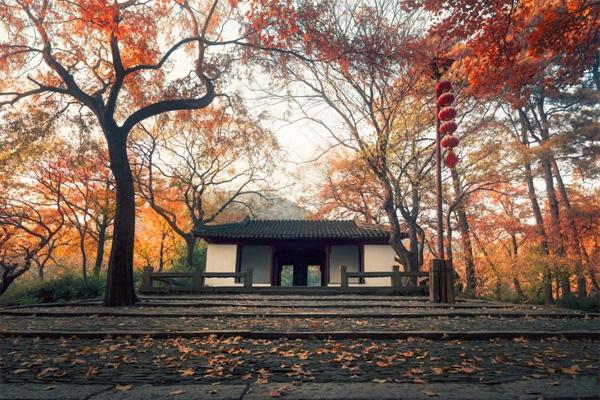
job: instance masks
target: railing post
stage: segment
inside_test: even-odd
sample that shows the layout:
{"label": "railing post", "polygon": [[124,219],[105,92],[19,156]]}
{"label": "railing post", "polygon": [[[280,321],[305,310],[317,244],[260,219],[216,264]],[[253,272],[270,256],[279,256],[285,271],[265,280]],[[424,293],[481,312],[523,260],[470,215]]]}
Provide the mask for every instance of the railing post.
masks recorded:
{"label": "railing post", "polygon": [[247,268],[245,273],[244,280],[244,287],[247,288],[251,288],[253,283],[253,269],[251,268]]}
{"label": "railing post", "polygon": [[437,303],[441,302],[441,283],[440,279],[441,275],[441,270],[444,265],[444,261],[439,259],[433,259],[429,273],[429,298],[430,302]]}
{"label": "railing post", "polygon": [[399,291],[401,288],[401,280],[399,266],[394,264],[393,268],[391,280],[392,285],[394,289]]}
{"label": "railing post", "polygon": [[347,271],[347,267],[346,265],[342,265],[340,269],[341,275],[341,287],[348,287],[349,285]]}
{"label": "railing post", "polygon": [[450,303],[454,303],[455,301],[454,290],[454,272],[452,263],[448,259],[446,262],[446,283],[445,281],[446,286],[447,302]]}
{"label": "railing post", "polygon": [[150,266],[146,266],[144,269],[143,273],[141,291],[143,292],[147,292],[151,291],[152,287],[152,276],[153,268]]}
{"label": "railing post", "polygon": [[203,275],[202,271],[199,269],[195,271],[192,277],[192,290],[199,290],[202,288],[203,284]]}

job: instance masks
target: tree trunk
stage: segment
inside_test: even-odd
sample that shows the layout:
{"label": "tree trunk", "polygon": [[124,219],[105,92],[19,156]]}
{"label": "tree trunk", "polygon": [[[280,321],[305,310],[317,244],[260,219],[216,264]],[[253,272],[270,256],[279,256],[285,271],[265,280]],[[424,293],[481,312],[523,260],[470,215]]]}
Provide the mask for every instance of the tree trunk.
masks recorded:
{"label": "tree trunk", "polygon": [[566,188],[562,179],[556,159],[552,158],[552,165],[563,205],[565,209],[571,236],[572,236],[570,242],[573,255],[575,259],[575,267],[577,279],[577,291],[579,297],[586,297],[586,282],[583,273],[583,259],[581,251],[581,245],[579,239],[579,234],[576,222],[573,216],[573,212]]}
{"label": "tree trunk", "polygon": [[94,277],[99,277],[102,266],[104,254],[104,250],[108,225],[104,219],[99,228],[98,236],[98,240],[96,252],[96,256],[94,265],[93,272]]}
{"label": "tree trunk", "polygon": [[38,278],[43,281],[45,278],[44,270],[44,266],[40,263],[37,263],[37,268]]}
{"label": "tree trunk", "polygon": [[132,172],[128,160],[126,144],[126,137],[115,125],[112,130],[104,131],[107,139],[110,161],[110,167],[115,179],[116,189],[116,206],[112,244],[109,261],[105,296],[104,301],[104,306],[127,306],[135,304],[137,298],[134,287],[133,270],[134,239],[135,229],[135,202]]}
{"label": "tree trunk", "polygon": [[87,253],[85,247],[85,234],[81,232],[79,234],[79,243],[82,259],[82,275],[84,283],[85,284],[87,284],[88,280],[87,273]]}
{"label": "tree trunk", "polygon": [[[549,256],[549,245],[543,219],[535,188],[531,163],[528,158],[524,164],[524,169],[528,192],[528,196],[530,200],[532,209],[536,223],[536,228],[540,241],[540,252],[545,256]],[[552,277],[550,272],[547,267],[544,267],[543,278],[544,303],[548,305],[554,303],[552,291]],[[529,147],[528,136],[528,130],[527,117],[523,111],[519,109],[519,114],[521,126],[521,139],[523,146]]]}
{"label": "tree trunk", "polygon": [[518,248],[519,248],[516,236],[517,235],[510,233],[512,249],[511,264],[513,275],[513,284],[516,292],[521,299],[525,297],[519,280],[517,270],[516,272],[518,259]]}
{"label": "tree trunk", "polygon": [[457,216],[459,224],[459,230],[461,234],[461,243],[463,250],[465,261],[466,285],[466,292],[470,295],[474,295],[476,290],[476,276],[472,244],[470,233],[470,229],[464,204],[465,199],[461,198],[463,194],[457,170],[455,169],[450,169],[451,173],[453,188],[457,199],[460,199],[456,209]]}
{"label": "tree trunk", "polygon": [[[566,254],[561,228],[560,212],[554,184],[551,161],[553,158],[548,149],[546,153],[542,154],[541,161],[543,176],[546,188],[546,193],[550,209],[551,223],[551,231],[552,245],[554,253],[559,259],[563,260]],[[537,108],[540,119],[540,132],[543,143],[550,139],[549,128],[547,117],[545,113],[542,97],[537,100]],[[557,281],[560,285],[563,297],[571,293],[569,280],[568,271],[559,271]],[[564,265],[559,266],[564,268]]]}
{"label": "tree trunk", "polygon": [[164,266],[164,243],[166,235],[164,231],[162,232],[161,233],[161,241],[159,251],[159,260],[158,271],[162,273]]}
{"label": "tree trunk", "polygon": [[186,243],[186,256],[185,263],[186,269],[190,271],[193,269],[194,253],[197,241],[197,239],[194,235],[193,233],[189,233],[186,237],[185,239]]}
{"label": "tree trunk", "polygon": [[[400,262],[408,272],[419,272],[421,265],[421,261],[419,256],[417,227],[415,221],[406,221],[409,229],[408,233],[411,244],[410,249],[407,249],[402,242],[402,236],[395,205],[393,199],[393,190],[385,180],[385,176],[381,178],[384,185],[384,195],[383,208],[390,223],[391,227],[390,238],[389,243],[397,255]],[[410,281],[416,283],[416,277]]]}

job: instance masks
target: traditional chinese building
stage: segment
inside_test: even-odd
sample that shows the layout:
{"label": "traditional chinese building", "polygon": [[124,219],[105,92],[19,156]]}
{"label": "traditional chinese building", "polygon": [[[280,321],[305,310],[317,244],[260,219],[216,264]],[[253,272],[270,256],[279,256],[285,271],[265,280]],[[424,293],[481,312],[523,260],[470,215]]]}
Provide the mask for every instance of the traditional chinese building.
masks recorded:
{"label": "traditional chinese building", "polygon": [[[390,231],[388,226],[367,224],[352,220],[256,220],[247,218],[240,222],[217,225],[205,225],[195,234],[208,243],[206,265],[206,272],[243,272],[252,267],[254,286],[336,286],[340,284],[341,268],[344,264],[349,272],[392,271],[395,253],[389,244]],[[357,278],[352,278],[349,283],[370,286],[390,286],[390,278],[364,278],[361,283]],[[212,286],[230,286],[236,284],[233,278],[218,279],[208,277],[206,284]]]}

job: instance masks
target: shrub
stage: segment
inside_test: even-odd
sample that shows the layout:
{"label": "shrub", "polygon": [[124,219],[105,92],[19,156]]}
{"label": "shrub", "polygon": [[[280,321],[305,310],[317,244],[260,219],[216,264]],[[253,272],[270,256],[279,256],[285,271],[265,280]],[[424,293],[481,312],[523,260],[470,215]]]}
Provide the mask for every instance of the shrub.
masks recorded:
{"label": "shrub", "polygon": [[600,293],[596,293],[590,296],[581,298],[574,295],[570,295],[566,296],[558,301],[557,303],[559,307],[582,310],[592,312],[600,312]]}
{"label": "shrub", "polygon": [[90,277],[86,285],[81,277],[71,274],[66,274],[59,277],[42,281],[41,280],[17,282],[0,298],[0,304],[4,306],[56,302],[67,301],[79,299],[94,298],[103,295],[105,281],[104,277]]}

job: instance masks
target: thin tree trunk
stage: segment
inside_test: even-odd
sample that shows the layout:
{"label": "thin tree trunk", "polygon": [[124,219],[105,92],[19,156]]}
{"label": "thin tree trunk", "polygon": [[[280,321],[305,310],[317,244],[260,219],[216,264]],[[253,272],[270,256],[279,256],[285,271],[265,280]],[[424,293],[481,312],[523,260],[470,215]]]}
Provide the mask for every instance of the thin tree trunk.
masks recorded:
{"label": "thin tree trunk", "polygon": [[104,255],[104,250],[108,225],[104,219],[99,227],[98,238],[96,252],[96,256],[94,265],[93,272],[94,277],[98,277],[100,274],[102,266]]}
{"label": "thin tree trunk", "polygon": [[185,265],[187,270],[192,270],[193,268],[194,257],[194,253],[197,241],[197,239],[192,232],[186,236],[185,241],[186,239],[186,254]]}
{"label": "thin tree trunk", "polygon": [[[554,252],[559,259],[563,260],[566,254],[561,228],[560,212],[554,184],[551,161],[553,158],[551,154],[545,153],[541,158],[542,171],[546,189],[546,193],[550,209],[551,223],[551,235]],[[544,109],[543,98],[540,97],[537,101],[537,109],[540,119],[540,132],[542,139],[542,144],[550,139],[548,120]],[[568,272],[559,270],[557,282],[559,282],[563,297],[571,293]],[[560,267],[564,267],[562,264]]]}
{"label": "thin tree trunk", "polygon": [[79,243],[82,259],[82,275],[84,283],[87,284],[88,280],[87,273],[87,253],[85,247],[85,233],[81,232],[79,234]]}
{"label": "thin tree trunk", "polygon": [[133,258],[135,226],[135,202],[132,172],[128,160],[126,144],[126,135],[121,134],[115,124],[113,131],[105,132],[109,149],[110,167],[115,179],[116,189],[116,209],[112,243],[107,276],[106,290],[104,300],[104,306],[125,306],[132,305],[138,300],[134,289],[133,268]]}
{"label": "thin tree trunk", "polygon": [[451,173],[453,188],[457,199],[460,199],[456,209],[459,226],[459,230],[461,235],[461,243],[463,250],[465,262],[466,284],[466,290],[469,295],[474,295],[476,290],[476,276],[473,252],[470,230],[464,203],[466,199],[462,198],[463,194],[458,173],[455,169],[450,169]]}
{"label": "thin tree trunk", "polygon": [[158,271],[162,273],[164,266],[164,243],[166,236],[166,232],[162,231],[161,234],[161,239],[159,251],[159,262]]}
{"label": "thin tree trunk", "polygon": [[566,188],[562,179],[556,159],[552,158],[552,165],[563,205],[565,209],[568,222],[572,237],[570,242],[575,260],[575,264],[577,280],[577,291],[579,297],[586,297],[586,282],[583,273],[583,258],[581,252],[581,245],[579,239],[579,234],[576,222],[573,216],[573,212]]}
{"label": "thin tree trunk", "polygon": [[513,275],[513,283],[515,290],[521,299],[525,297],[520,283],[516,269],[517,264],[518,260],[518,248],[519,248],[515,234],[511,234],[512,255],[511,260],[511,264]]}
{"label": "thin tree trunk", "polygon": [[[549,244],[540,207],[535,188],[531,163],[528,158],[524,164],[525,179],[527,184],[529,198],[536,223],[536,227],[537,233],[540,239],[540,252],[545,256],[549,256]],[[552,289],[552,277],[548,268],[544,266],[543,279],[544,304],[554,304]],[[529,147],[528,134],[528,128],[527,117],[522,109],[518,109],[521,126],[521,141],[524,146]]]}

